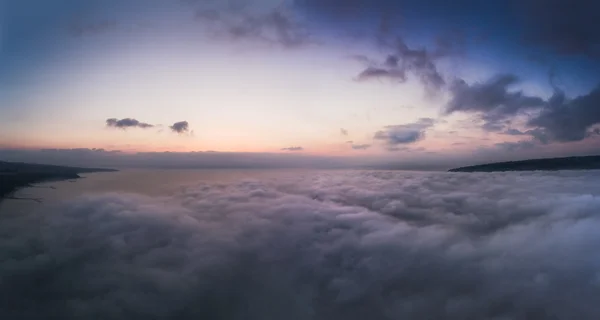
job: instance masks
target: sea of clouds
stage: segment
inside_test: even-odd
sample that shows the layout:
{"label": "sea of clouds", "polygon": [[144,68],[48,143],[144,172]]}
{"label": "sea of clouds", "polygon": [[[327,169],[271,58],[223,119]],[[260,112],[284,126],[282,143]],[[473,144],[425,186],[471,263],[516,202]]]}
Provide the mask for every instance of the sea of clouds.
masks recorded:
{"label": "sea of clouds", "polygon": [[600,172],[512,173],[433,173],[329,171],[219,184],[198,184],[175,195],[155,198],[132,194],[87,195],[59,205],[49,205],[28,215],[6,214],[0,218],[0,319],[430,319],[600,319]]}

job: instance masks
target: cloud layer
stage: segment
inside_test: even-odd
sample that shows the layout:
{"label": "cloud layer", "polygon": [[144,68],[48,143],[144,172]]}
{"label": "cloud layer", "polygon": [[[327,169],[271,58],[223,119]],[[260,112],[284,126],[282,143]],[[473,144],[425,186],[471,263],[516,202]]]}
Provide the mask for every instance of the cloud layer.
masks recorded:
{"label": "cloud layer", "polygon": [[92,319],[347,319],[599,319],[600,311],[595,298],[600,292],[598,243],[600,236],[598,172],[468,174],[385,172],[289,173],[229,183],[198,184],[170,197],[151,198],[139,195],[113,194],[86,196],[60,205],[43,207],[38,214],[2,215],[0,226],[0,318],[5,319]]}

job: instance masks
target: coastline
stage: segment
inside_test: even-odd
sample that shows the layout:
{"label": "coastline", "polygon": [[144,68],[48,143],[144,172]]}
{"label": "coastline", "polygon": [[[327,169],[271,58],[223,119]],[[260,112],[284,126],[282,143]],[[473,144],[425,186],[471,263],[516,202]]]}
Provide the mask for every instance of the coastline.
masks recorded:
{"label": "coastline", "polygon": [[449,172],[495,172],[518,171],[546,171],[569,170],[596,170],[600,169],[600,156],[581,156],[579,157],[549,158],[524,160],[520,161],[501,162],[484,164],[450,169]]}
{"label": "coastline", "polygon": [[5,162],[0,161],[0,202],[6,199],[29,200],[39,201],[38,199],[20,198],[14,196],[15,192],[23,188],[30,187],[36,183],[55,181],[73,180],[81,178],[80,173],[107,172],[114,172],[119,171],[114,169],[84,168],[68,167],[48,165],[21,163]]}

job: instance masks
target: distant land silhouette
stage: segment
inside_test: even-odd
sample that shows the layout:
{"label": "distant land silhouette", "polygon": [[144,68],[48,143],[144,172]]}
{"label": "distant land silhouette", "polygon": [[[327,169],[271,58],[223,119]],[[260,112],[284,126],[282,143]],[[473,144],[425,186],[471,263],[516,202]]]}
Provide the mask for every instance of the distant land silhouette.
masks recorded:
{"label": "distant land silhouette", "polygon": [[568,170],[583,170],[600,169],[600,156],[581,156],[579,157],[547,158],[541,159],[536,159],[517,161],[502,162],[478,165],[455,168],[448,171],[450,172],[484,172],[507,171],[545,171]]}
{"label": "distant land silhouette", "polygon": [[[55,181],[75,179],[80,178],[79,173],[106,172],[118,171],[113,169],[89,168],[70,167],[62,166],[35,164],[12,162],[8,162],[0,161],[0,200],[7,198],[20,199],[12,197],[13,193],[20,188],[31,186],[30,184],[48,181]],[[38,200],[36,199],[27,199],[30,200]]]}

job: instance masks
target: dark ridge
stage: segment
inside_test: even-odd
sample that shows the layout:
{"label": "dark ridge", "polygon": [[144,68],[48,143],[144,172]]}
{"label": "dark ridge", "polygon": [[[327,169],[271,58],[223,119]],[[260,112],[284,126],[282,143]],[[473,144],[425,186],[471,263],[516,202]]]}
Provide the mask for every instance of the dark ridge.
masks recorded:
{"label": "dark ridge", "polygon": [[70,167],[50,165],[9,162],[0,161],[0,201],[11,196],[14,192],[20,188],[30,186],[34,183],[49,181],[53,181],[68,180],[80,178],[80,173],[105,172],[111,172],[118,171],[113,169],[91,168],[86,168]]}
{"label": "dark ridge", "polygon": [[507,171],[545,171],[568,170],[585,170],[600,169],[600,156],[582,156],[580,157],[548,158],[544,159],[535,159],[519,161],[502,162],[463,167],[455,168],[448,171],[450,172],[484,172]]}

